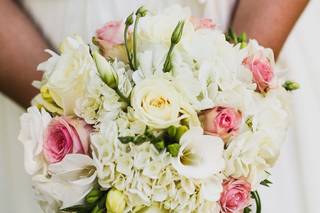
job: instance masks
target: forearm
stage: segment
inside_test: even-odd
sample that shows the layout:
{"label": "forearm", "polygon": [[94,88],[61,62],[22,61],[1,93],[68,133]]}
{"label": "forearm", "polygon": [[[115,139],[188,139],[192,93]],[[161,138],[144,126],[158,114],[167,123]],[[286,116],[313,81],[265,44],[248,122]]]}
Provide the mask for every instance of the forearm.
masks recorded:
{"label": "forearm", "polygon": [[297,20],[307,4],[309,0],[239,0],[238,4],[236,8],[232,23],[231,24],[236,33],[246,32],[249,38],[253,38],[259,41],[260,44],[266,47],[269,47],[274,50],[275,56],[277,57],[286,39]]}
{"label": "forearm", "polygon": [[47,44],[40,34],[36,29],[33,24],[18,6],[13,1],[7,0],[0,0],[0,77],[0,90],[23,106],[29,105],[30,101],[36,90],[31,86],[32,80],[41,78],[41,73],[36,71],[37,64],[49,57],[42,51],[47,48]]}

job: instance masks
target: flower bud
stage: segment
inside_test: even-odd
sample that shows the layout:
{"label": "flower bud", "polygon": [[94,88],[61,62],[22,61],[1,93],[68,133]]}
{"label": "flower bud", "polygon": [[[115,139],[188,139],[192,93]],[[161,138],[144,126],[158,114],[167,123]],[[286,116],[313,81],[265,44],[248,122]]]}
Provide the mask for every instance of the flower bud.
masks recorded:
{"label": "flower bud", "polygon": [[94,59],[99,73],[101,78],[108,86],[112,88],[116,88],[117,86],[117,75],[113,69],[110,63],[101,55],[96,51],[95,50],[92,54]]}
{"label": "flower bud", "polygon": [[85,197],[86,203],[91,204],[92,204],[96,203],[103,194],[99,189],[95,188],[93,188],[86,197],[86,199]]}
{"label": "flower bud", "polygon": [[113,213],[122,213],[124,210],[126,205],[125,198],[124,194],[118,190],[114,189],[112,189],[108,192],[106,200],[106,207],[108,212]]}
{"label": "flower bud", "polygon": [[131,13],[127,18],[125,22],[125,25],[129,26],[132,25],[134,20],[133,19],[133,13]]}
{"label": "flower bud", "polygon": [[188,127],[186,126],[179,126],[176,131],[176,133],[175,137],[176,141],[180,141],[180,139],[184,133],[188,130]]}
{"label": "flower bud", "polygon": [[177,132],[177,128],[174,126],[170,126],[167,130],[169,137],[170,137],[174,138]]}
{"label": "flower bud", "polygon": [[184,21],[179,21],[179,22],[176,26],[172,34],[171,39],[171,43],[176,44],[179,42],[182,36],[184,25]]}
{"label": "flower bud", "polygon": [[157,141],[153,143],[155,147],[159,152],[163,150],[165,147],[165,142],[162,140],[158,140],[160,141]]}
{"label": "flower bud", "polygon": [[288,80],[289,81],[286,81],[283,85],[283,86],[287,91],[291,91],[296,90],[300,88],[300,85],[296,82]]}
{"label": "flower bud", "polygon": [[169,153],[170,153],[172,157],[177,157],[179,153],[179,148],[180,150],[181,145],[177,143],[173,143],[175,144],[171,144],[167,146],[167,149]]}
{"label": "flower bud", "polygon": [[138,9],[136,13],[136,15],[138,15],[142,17],[144,17],[147,13],[147,9],[143,6],[142,6],[139,8]]}

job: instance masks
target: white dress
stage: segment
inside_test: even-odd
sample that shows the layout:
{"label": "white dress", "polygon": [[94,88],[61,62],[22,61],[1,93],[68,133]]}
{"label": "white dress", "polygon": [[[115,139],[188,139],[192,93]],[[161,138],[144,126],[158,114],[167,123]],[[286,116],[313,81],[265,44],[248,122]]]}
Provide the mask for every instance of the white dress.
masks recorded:
{"label": "white dress", "polygon": [[[317,163],[317,152],[320,148],[320,144],[315,136],[320,118],[320,91],[317,81],[320,77],[316,69],[320,70],[320,62],[316,50],[320,49],[320,28],[315,32],[316,20],[319,19],[320,2],[316,1],[312,2],[289,39],[280,58],[280,63],[284,63],[289,67],[292,78],[301,82],[302,88],[295,96],[295,117],[293,133],[283,148],[283,153],[273,173],[272,180],[274,184],[270,189],[262,190],[263,213],[278,212],[302,213],[307,212],[320,212],[318,190],[320,190],[320,172]],[[56,46],[66,35],[78,34],[88,41],[95,30],[106,22],[111,20],[123,18],[142,4],[154,9],[160,9],[174,3],[178,3],[191,7],[193,15],[211,17],[222,28],[226,28],[235,0],[116,0],[23,0],[23,4],[43,31],[46,37]],[[0,200],[1,212],[16,213],[35,213],[40,212],[32,193],[30,179],[24,172],[23,165],[22,145],[16,139],[19,129],[19,115],[24,111],[0,94]]]}

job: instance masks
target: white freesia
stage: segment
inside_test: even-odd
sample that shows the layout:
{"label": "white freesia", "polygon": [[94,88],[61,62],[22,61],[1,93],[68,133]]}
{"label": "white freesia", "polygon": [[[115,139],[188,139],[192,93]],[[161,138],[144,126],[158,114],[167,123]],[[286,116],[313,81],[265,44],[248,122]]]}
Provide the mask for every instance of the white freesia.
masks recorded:
{"label": "white freesia", "polygon": [[173,167],[177,170],[179,174],[188,178],[193,178],[200,179],[209,177],[214,174],[218,173],[224,169],[223,148],[224,144],[222,140],[218,137],[207,135],[203,135],[203,130],[200,128],[191,128],[181,137],[180,141],[181,147],[178,155],[176,158],[172,158],[172,163]]}
{"label": "white freesia", "polygon": [[[97,73],[96,67],[94,62],[89,52],[89,47],[78,36],[66,38],[61,47],[61,56],[54,54],[53,59],[49,59],[48,61],[44,62],[38,66],[38,70],[44,70],[45,72],[44,82],[50,91],[50,92],[55,103],[63,109],[65,115],[70,115],[74,114],[74,110],[77,99],[82,97],[85,95],[85,91],[89,77],[91,72]],[[53,61],[56,62],[53,67]]]}
{"label": "white freesia", "polygon": [[64,208],[72,206],[78,204],[80,204],[82,200],[92,188],[96,177],[96,172],[95,165],[90,157],[85,155],[77,154],[68,154],[62,161],[58,163],[49,165],[48,170],[50,177],[46,177],[42,175],[34,176],[33,181],[34,186],[37,191],[41,194],[46,195],[50,195],[57,201],[61,203],[60,208]]}
{"label": "white freesia", "polygon": [[24,160],[25,168],[28,174],[33,175],[43,167],[46,163],[42,154],[44,138],[44,133],[48,125],[52,118],[49,113],[48,113],[43,109],[39,110],[34,106],[29,108],[28,108],[27,112],[22,115],[20,119],[21,125],[21,129],[18,138],[24,145]]}
{"label": "white freesia", "polygon": [[189,104],[184,102],[180,94],[178,94],[172,84],[168,80],[160,78],[152,78],[150,79],[146,79],[140,82],[134,89],[132,93],[131,99],[131,103],[133,108],[135,112],[136,117],[147,125],[151,127],[162,129],[179,123],[179,121],[185,118],[189,118],[191,125],[199,125],[199,121],[197,116],[195,112]]}

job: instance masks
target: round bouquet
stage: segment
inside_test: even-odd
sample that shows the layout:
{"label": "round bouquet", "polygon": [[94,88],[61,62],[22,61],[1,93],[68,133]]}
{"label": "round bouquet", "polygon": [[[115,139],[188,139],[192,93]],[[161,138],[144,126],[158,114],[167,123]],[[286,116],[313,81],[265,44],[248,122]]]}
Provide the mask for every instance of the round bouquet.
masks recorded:
{"label": "round bouquet", "polygon": [[247,41],[245,34],[237,36],[233,33],[223,34],[211,20],[191,17],[189,9],[173,6],[159,13],[153,13],[142,7],[127,17],[126,21],[113,21],[98,29],[91,45],[85,44],[78,36],[68,37],[62,42],[59,55],[49,50],[50,59],[39,65],[38,69],[43,71],[43,80],[33,83],[41,92],[32,100],[32,105],[21,118],[21,131],[19,137],[25,148],[25,169],[32,177],[34,191],[44,212],[91,212],[96,213],[109,212],[113,213],[128,212],[204,212],[220,213],[261,211],[261,202],[257,191],[260,184],[268,186],[269,169],[275,164],[287,132],[289,109],[289,91],[297,88],[297,83],[280,80],[271,49],[262,48],[255,40]]}

